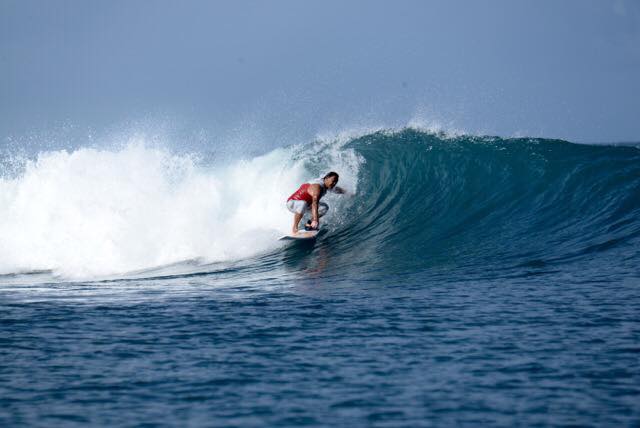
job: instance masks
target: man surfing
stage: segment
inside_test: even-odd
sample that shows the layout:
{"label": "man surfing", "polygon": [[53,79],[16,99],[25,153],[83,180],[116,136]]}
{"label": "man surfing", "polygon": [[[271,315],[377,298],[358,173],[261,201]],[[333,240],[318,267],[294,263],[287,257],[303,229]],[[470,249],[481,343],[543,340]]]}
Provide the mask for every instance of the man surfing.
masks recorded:
{"label": "man surfing", "polygon": [[298,234],[298,225],[306,211],[311,211],[311,219],[306,223],[305,230],[316,230],[319,226],[319,218],[326,214],[329,208],[327,204],[318,201],[329,191],[340,194],[344,194],[345,190],[337,186],[339,175],[335,172],[331,171],[321,178],[302,184],[288,199],[286,203],[287,209],[294,214],[292,230],[292,235]]}

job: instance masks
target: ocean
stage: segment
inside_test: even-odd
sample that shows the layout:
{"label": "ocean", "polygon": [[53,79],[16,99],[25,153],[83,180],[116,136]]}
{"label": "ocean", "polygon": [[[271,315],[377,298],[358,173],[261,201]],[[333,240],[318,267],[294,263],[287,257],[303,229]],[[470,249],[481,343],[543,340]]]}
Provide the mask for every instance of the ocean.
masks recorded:
{"label": "ocean", "polygon": [[[638,426],[640,422],[640,144],[579,144],[551,139],[486,137],[403,128],[340,135],[233,159],[204,151],[178,152],[134,138],[117,148],[81,147],[65,150],[43,150],[27,156],[3,155],[0,165],[0,426],[81,426],[400,427],[461,426]],[[330,207],[317,241],[286,243],[276,239],[290,228],[291,218],[284,201],[301,183],[334,169],[348,194],[323,197]]]}

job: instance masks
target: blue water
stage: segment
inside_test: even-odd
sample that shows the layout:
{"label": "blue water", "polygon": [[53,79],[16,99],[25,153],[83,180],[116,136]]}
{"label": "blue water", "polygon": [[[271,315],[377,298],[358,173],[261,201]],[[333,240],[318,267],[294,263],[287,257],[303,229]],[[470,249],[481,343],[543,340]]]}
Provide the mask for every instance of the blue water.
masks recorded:
{"label": "blue water", "polygon": [[[417,426],[637,426],[640,422],[640,150],[633,145],[581,145],[555,140],[448,136],[408,129],[371,133],[320,149],[315,142],[298,150],[311,177],[325,168],[323,149],[357,154],[357,194],[333,206],[318,240],[270,248],[255,255],[222,261],[191,259],[145,269],[78,279],[70,259],[15,257],[30,264],[10,270],[5,263],[0,285],[0,423],[4,426]],[[38,265],[39,260],[64,260],[58,264]]]}

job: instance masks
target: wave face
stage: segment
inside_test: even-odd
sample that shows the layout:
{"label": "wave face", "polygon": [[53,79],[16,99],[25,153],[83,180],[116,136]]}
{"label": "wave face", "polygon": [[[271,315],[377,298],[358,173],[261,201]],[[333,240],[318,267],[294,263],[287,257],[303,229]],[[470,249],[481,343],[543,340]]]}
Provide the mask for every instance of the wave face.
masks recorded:
{"label": "wave face", "polygon": [[579,262],[605,275],[618,266],[621,272],[638,272],[640,223],[640,150],[632,146],[600,146],[572,144],[564,141],[526,138],[508,139],[463,136],[450,138],[443,135],[408,129],[399,132],[380,132],[356,138],[347,145],[367,160],[359,178],[358,204],[354,204],[353,221],[338,233],[340,246],[336,250],[373,263],[386,272],[410,272],[427,270],[456,277],[467,272],[502,275],[533,270],[556,269],[563,265]]}
{"label": "wave face", "polygon": [[[70,278],[112,275],[192,260],[211,262],[242,260],[250,266],[308,267],[331,266],[331,273],[380,276],[425,272],[445,278],[460,278],[470,274],[495,276],[528,275],[546,271],[560,271],[577,263],[580,272],[591,275],[638,274],[640,227],[640,150],[632,146],[586,146],[555,140],[455,136],[406,129],[398,131],[381,131],[338,141],[319,141],[302,146],[283,148],[256,158],[217,165],[194,156],[179,156],[135,142],[115,152],[86,149],[42,153],[0,180],[0,274],[46,270]],[[290,247],[283,253],[277,236],[288,229],[291,215],[284,209],[283,201],[300,183],[333,169],[341,173],[341,184],[355,194],[349,197],[327,196],[332,209],[325,219],[325,234],[310,248]],[[311,251],[313,263],[303,262]]]}

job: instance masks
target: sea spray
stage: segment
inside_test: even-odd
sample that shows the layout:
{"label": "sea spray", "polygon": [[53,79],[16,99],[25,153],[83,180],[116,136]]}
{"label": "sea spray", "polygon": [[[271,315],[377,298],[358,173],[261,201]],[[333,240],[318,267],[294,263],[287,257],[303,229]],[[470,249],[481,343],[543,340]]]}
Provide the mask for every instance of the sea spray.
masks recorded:
{"label": "sea spray", "polygon": [[[285,199],[301,183],[320,174],[319,164],[344,172],[345,177],[357,178],[357,162],[346,162],[351,158],[321,145],[314,150],[301,151],[297,146],[278,149],[264,155],[223,164],[202,164],[195,156],[174,154],[167,150],[146,147],[143,141],[136,140],[115,151],[84,148],[73,151],[41,152],[35,159],[26,161],[18,174],[0,179],[0,274],[48,270],[67,278],[91,278],[165,265],[186,260],[222,261],[243,259],[275,248],[279,245],[275,238],[289,227],[291,219],[284,206]],[[316,168],[309,168],[309,158],[322,158],[322,162],[312,162]]]}

